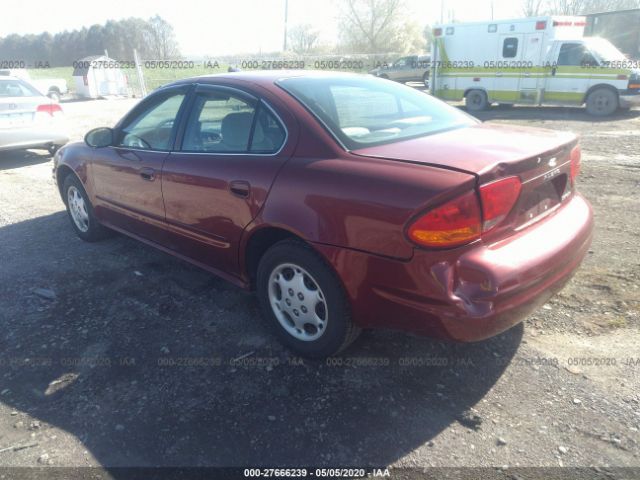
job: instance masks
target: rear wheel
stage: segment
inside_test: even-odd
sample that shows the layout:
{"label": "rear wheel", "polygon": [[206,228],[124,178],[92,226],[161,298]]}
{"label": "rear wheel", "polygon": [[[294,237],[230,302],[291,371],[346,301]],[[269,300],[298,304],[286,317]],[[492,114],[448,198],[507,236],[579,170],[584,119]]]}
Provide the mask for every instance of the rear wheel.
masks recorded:
{"label": "rear wheel", "polygon": [[608,88],[597,88],[588,95],[586,102],[586,110],[590,115],[599,116],[607,116],[612,114],[619,108],[618,96],[614,91]]}
{"label": "rear wheel", "polygon": [[361,330],[351,320],[350,308],[346,295],[338,278],[318,254],[302,242],[290,240],[286,240],[276,244],[265,253],[260,262],[257,275],[257,292],[263,316],[272,327],[281,342],[302,356],[319,358],[334,355],[345,348],[357,338]]}
{"label": "rear wheel", "polygon": [[465,97],[465,103],[467,110],[472,111],[480,111],[485,110],[488,106],[488,101],[487,96],[485,92],[481,90],[470,90]]}
{"label": "rear wheel", "polygon": [[72,226],[79,237],[84,240],[90,242],[97,241],[107,237],[110,232],[97,221],[91,204],[85,190],[78,178],[73,174],[68,174],[64,181],[62,190],[64,199]]}

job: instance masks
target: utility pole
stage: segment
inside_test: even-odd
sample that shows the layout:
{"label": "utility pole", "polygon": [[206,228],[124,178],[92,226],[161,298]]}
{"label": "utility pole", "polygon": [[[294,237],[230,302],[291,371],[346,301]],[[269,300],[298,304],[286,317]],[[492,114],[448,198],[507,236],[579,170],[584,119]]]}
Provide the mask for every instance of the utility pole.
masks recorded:
{"label": "utility pole", "polygon": [[288,0],[285,0],[284,24],[284,35],[283,52],[286,52],[287,48],[287,38],[288,34],[287,30],[288,18]]}

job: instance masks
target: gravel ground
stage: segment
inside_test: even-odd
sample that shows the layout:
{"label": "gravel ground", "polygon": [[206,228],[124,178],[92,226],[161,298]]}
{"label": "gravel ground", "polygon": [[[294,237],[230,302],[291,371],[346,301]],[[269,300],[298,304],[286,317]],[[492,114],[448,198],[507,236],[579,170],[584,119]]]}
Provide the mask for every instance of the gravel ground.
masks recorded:
{"label": "gravel ground", "polygon": [[[120,235],[96,244],[85,244],[74,235],[53,182],[50,158],[36,152],[1,154],[0,173],[0,466],[297,466],[492,466],[510,470],[516,467],[598,466],[589,475],[618,478],[606,468],[640,466],[640,350],[640,247],[640,158],[637,139],[640,134],[640,112],[632,111],[597,123],[576,108],[494,109],[482,115],[483,120],[576,131],[582,136],[583,164],[579,187],[594,205],[597,229],[591,252],[570,284],[524,323],[491,340],[472,345],[452,344],[386,331],[366,332],[344,355],[327,362],[301,361],[279,345],[261,322],[254,297],[190,265]],[[96,101],[64,104],[73,139],[79,139],[90,127],[113,124],[135,101]]]}

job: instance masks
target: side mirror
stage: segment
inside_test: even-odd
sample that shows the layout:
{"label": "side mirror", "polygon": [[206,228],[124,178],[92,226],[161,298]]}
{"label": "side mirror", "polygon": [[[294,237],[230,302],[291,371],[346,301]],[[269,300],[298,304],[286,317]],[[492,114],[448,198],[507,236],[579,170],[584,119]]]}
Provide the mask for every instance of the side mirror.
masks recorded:
{"label": "side mirror", "polygon": [[115,136],[113,128],[105,127],[102,127],[91,130],[85,136],[84,140],[87,145],[94,148],[100,148],[107,147],[113,145]]}

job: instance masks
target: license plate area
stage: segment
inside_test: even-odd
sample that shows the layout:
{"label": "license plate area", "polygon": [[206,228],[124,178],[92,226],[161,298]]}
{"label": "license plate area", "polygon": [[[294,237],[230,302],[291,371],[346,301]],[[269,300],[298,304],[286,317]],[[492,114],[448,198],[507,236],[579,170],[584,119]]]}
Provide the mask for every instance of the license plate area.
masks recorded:
{"label": "license plate area", "polygon": [[30,124],[33,120],[33,113],[15,113],[13,114],[0,114],[0,128],[9,128],[25,126]]}
{"label": "license plate area", "polygon": [[517,225],[523,225],[534,221],[539,217],[544,215],[561,203],[569,186],[567,173],[564,173],[556,176],[528,191],[521,199],[517,207]]}

